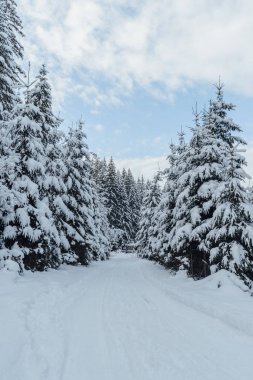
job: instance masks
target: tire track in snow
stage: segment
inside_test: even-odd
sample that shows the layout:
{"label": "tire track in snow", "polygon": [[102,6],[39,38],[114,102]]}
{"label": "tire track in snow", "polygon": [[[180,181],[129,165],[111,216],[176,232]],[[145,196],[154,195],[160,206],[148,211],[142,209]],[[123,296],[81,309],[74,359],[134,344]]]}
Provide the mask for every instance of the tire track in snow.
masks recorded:
{"label": "tire track in snow", "polygon": [[62,290],[59,287],[53,286],[37,295],[27,306],[26,319],[26,329],[28,336],[29,344],[24,353],[24,360],[26,375],[25,379],[28,380],[50,380],[61,379],[62,375],[61,374],[65,357],[65,353],[66,343],[64,339],[64,327],[62,322],[61,303],[64,300],[65,296]]}
{"label": "tire track in snow", "polygon": [[112,258],[113,265],[110,269],[109,279],[108,280],[104,295],[103,304],[104,326],[104,333],[106,344],[108,349],[110,364],[110,375],[102,380],[118,380],[119,378],[122,380],[135,380],[134,372],[132,371],[131,360],[129,357],[126,347],[120,333],[121,329],[117,329],[117,318],[119,318],[123,327],[124,324],[126,329],[130,329],[128,325],[126,327],[126,321],[125,317],[128,311],[126,307],[126,302],[123,300],[117,297],[117,293],[120,293],[121,288],[120,286],[117,261]]}
{"label": "tire track in snow", "polygon": [[230,314],[230,315],[226,314],[221,310],[217,308],[212,308],[208,303],[204,303],[200,301],[194,300],[195,299],[184,294],[179,294],[175,288],[173,292],[172,287],[168,287],[172,284],[162,282],[161,280],[157,281],[157,277],[152,274],[148,270],[144,270],[144,267],[141,267],[142,271],[142,274],[146,279],[154,288],[158,289],[173,300],[195,311],[215,320],[216,320],[230,328],[235,330],[247,336],[253,337],[253,322],[245,321],[241,320],[240,322]]}
{"label": "tire track in snow", "polygon": [[[239,347],[248,347],[247,352],[252,351],[253,343],[249,337],[225,325],[218,320],[202,313],[174,299],[164,290],[169,284],[156,269],[152,263],[139,260],[133,257],[127,264],[131,290],[135,289],[150,310],[145,314],[145,309],[142,305],[141,301],[137,299],[136,312],[137,321],[133,322],[136,333],[142,344],[136,346],[137,356],[136,360],[143,369],[143,379],[161,379],[170,378],[183,380],[187,378],[188,368],[191,368],[191,375],[194,380],[204,380],[218,378],[230,380],[241,378],[250,379],[250,369],[247,365],[249,358],[240,355],[241,351]],[[156,283],[164,280],[164,288],[160,288]],[[134,275],[130,275],[131,266],[134,267]],[[240,375],[242,366],[244,375]],[[138,325],[138,316],[141,321]],[[138,380],[142,377],[138,376]]]}

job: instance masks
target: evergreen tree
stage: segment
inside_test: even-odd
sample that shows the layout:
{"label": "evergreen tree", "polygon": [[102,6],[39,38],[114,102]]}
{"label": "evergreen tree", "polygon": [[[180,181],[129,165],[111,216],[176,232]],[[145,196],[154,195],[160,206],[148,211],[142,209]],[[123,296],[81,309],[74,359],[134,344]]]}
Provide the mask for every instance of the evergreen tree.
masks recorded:
{"label": "evergreen tree", "polygon": [[192,130],[193,134],[189,144],[189,149],[186,150],[183,159],[185,165],[185,169],[178,179],[178,188],[179,190],[175,206],[176,225],[174,229],[174,235],[171,244],[174,246],[170,260],[173,266],[187,270],[189,275],[196,278],[204,277],[209,274],[209,262],[208,251],[203,243],[206,228],[210,217],[213,211],[213,206],[209,198],[215,188],[221,179],[222,166],[218,163],[219,153],[220,150],[217,141],[210,140],[207,128],[200,125],[199,115],[196,110],[195,117],[195,126]]}
{"label": "evergreen tree", "polygon": [[187,219],[187,206],[185,202],[187,198],[187,190],[181,180],[184,177],[187,170],[187,157],[189,153],[189,148],[184,139],[184,133],[182,130],[179,134],[179,145],[174,148],[175,171],[170,174],[175,175],[174,179],[176,185],[174,188],[173,198],[174,206],[171,218],[171,229],[169,233],[169,255],[165,262],[167,266],[174,270],[185,269],[188,267],[187,248],[184,243],[185,238],[189,232],[189,225]]}
{"label": "evergreen tree", "polygon": [[189,209],[188,218],[191,228],[188,238],[188,244],[189,262],[188,273],[195,278],[199,278],[204,277],[210,274],[209,255],[209,250],[206,244],[206,235],[210,229],[210,223],[215,207],[215,203],[212,197],[217,188],[223,180],[222,147],[222,141],[212,133],[210,128],[211,122],[210,115],[204,110],[203,122],[203,126],[200,125],[198,116],[196,113],[196,121],[192,137],[190,143],[191,150],[187,162],[189,169],[185,176],[185,185],[189,191],[188,204]]}
{"label": "evergreen tree", "polygon": [[107,166],[107,171],[105,179],[105,206],[107,210],[108,220],[110,228],[111,241],[112,251],[121,248],[125,243],[127,239],[124,223],[124,215],[122,215],[122,211],[124,199],[124,192],[121,192],[121,188],[122,184],[119,179],[113,159],[111,158]]}
{"label": "evergreen tree", "polygon": [[236,148],[231,148],[226,157],[227,165],[225,176],[225,180],[216,192],[214,196],[216,207],[212,220],[212,228],[207,237],[210,244],[211,263],[213,272],[223,269],[229,270],[242,278],[247,285],[252,286],[253,280],[253,229],[252,225],[253,219],[253,207],[249,203],[246,190],[242,184],[246,177],[243,167],[246,163],[244,158],[236,152]]}
{"label": "evergreen tree", "polygon": [[108,221],[107,216],[107,211],[104,205],[102,200],[100,198],[94,183],[92,188],[93,196],[93,210],[94,214],[95,236],[95,244],[93,244],[93,260],[104,260],[109,258],[110,254],[110,230]]}
{"label": "evergreen tree", "polygon": [[142,177],[137,179],[136,187],[137,191],[137,195],[138,201],[139,209],[141,209],[142,201],[143,203],[143,198],[145,190],[145,181],[143,175]]}
{"label": "evergreen tree", "polygon": [[67,204],[68,200],[67,191],[67,187],[64,181],[68,171],[67,167],[64,161],[63,140],[63,134],[59,130],[61,120],[53,114],[52,93],[51,87],[48,81],[46,66],[42,65],[34,87],[31,93],[31,98],[35,105],[39,108],[40,112],[38,116],[42,127],[42,141],[45,151],[46,156],[45,161],[45,166],[46,180],[43,181],[43,189],[41,186],[41,191],[44,197],[47,197],[50,210],[51,210],[55,226],[58,233],[57,242],[63,254],[63,262],[70,264],[77,264],[77,256],[71,250],[69,240],[66,233],[66,225],[68,221],[74,217]]}
{"label": "evergreen tree", "polygon": [[131,239],[133,240],[135,239],[138,228],[138,224],[140,216],[140,207],[137,190],[135,184],[136,183],[134,183],[130,191],[129,196],[129,205],[131,212]]}
{"label": "evergreen tree", "polygon": [[11,192],[5,184],[5,180],[11,173],[11,168],[12,164],[11,160],[10,143],[10,137],[7,130],[8,124],[7,122],[10,116],[9,114],[15,104],[16,98],[15,87],[18,83],[18,75],[22,72],[20,67],[17,63],[17,60],[23,58],[23,49],[18,39],[18,38],[23,36],[22,31],[22,24],[18,14],[17,16],[16,4],[13,0],[0,0],[0,85],[0,194],[1,211],[0,220],[0,237],[2,247],[3,245],[3,237],[4,223],[3,219],[6,215],[9,203],[13,196]]}
{"label": "evergreen tree", "polygon": [[125,185],[125,188],[128,198],[129,207],[131,211],[131,224],[130,222],[131,228],[130,237],[133,241],[134,240],[137,232],[138,227],[138,223],[140,215],[140,201],[136,183],[132,173],[130,169],[128,169],[128,171],[123,172],[123,177]]}
{"label": "evergreen tree", "polygon": [[245,189],[247,189],[248,201],[249,199],[250,204],[253,204],[253,187],[251,186],[249,186]]}
{"label": "evergreen tree", "polygon": [[157,208],[156,217],[156,224],[158,232],[155,244],[155,249],[159,257],[159,261],[166,265],[174,267],[175,263],[172,262],[170,255],[171,250],[170,243],[170,233],[172,229],[175,225],[175,221],[173,215],[176,199],[177,183],[178,179],[177,154],[177,147],[171,143],[170,148],[170,153],[167,158],[168,160],[169,166],[163,173],[164,178],[165,176],[166,182],[161,196],[161,200]]}
{"label": "evergreen tree", "polygon": [[107,171],[107,166],[105,158],[102,160],[93,153],[91,163],[91,168],[93,181],[94,197],[94,206],[95,222],[97,230],[96,235],[99,240],[99,248],[100,254],[93,259],[103,259],[109,258],[110,248],[110,230],[107,215],[107,210],[105,206],[106,198],[106,181],[105,179]]}
{"label": "evergreen tree", "polygon": [[67,188],[67,193],[63,196],[63,200],[67,207],[65,215],[62,215],[64,231],[64,235],[67,236],[70,246],[70,250],[73,256],[77,257],[77,261],[83,265],[87,265],[91,261],[92,257],[98,255],[95,234],[96,234],[92,187],[91,176],[91,168],[88,147],[86,141],[86,136],[83,130],[83,123],[79,122],[78,127],[70,129],[65,149],[65,159],[67,170],[65,181]]}
{"label": "evergreen tree", "polygon": [[23,49],[18,38],[23,36],[22,29],[22,24],[17,12],[17,6],[15,0],[0,0],[0,58],[1,56],[0,65],[0,112],[5,111],[10,112],[15,104],[16,97],[15,92],[15,87],[19,83],[18,76],[22,71],[20,67],[16,62],[23,57]]}
{"label": "evergreen tree", "polygon": [[[10,135],[8,132],[8,122],[5,118],[9,117],[8,112],[2,112],[0,118],[0,250],[0,265],[3,260],[10,258],[8,253],[5,248],[4,241],[4,237],[5,219],[8,214],[11,213],[14,206],[14,198],[13,194],[7,185],[7,182],[12,175],[13,177],[13,172],[15,160],[12,158],[16,155],[13,152],[10,147]],[[21,258],[19,257],[14,259],[21,263]]]}
{"label": "evergreen tree", "polygon": [[132,173],[130,169],[127,170],[123,169],[122,176],[125,183],[125,187],[127,195],[130,196],[130,193],[134,185],[135,181]]}
{"label": "evergreen tree", "polygon": [[119,187],[116,169],[113,159],[111,158],[108,164],[107,168],[107,172],[105,180],[106,182],[106,195],[105,206],[107,207],[108,213],[108,218],[109,224],[111,228],[121,229],[121,211],[119,205]]}
{"label": "evergreen tree", "polygon": [[[238,157],[227,163],[228,157],[232,157],[232,152],[236,144],[245,142],[239,137],[233,135],[235,131],[239,132],[240,128],[227,116],[227,112],[235,108],[232,104],[224,102],[223,97],[222,84],[217,84],[217,100],[210,103],[209,110],[204,114],[202,127],[197,120],[189,146],[182,156],[185,166],[180,168],[180,175],[177,181],[177,193],[174,211],[175,225],[170,234],[170,242],[171,250],[168,262],[173,269],[187,269],[189,275],[199,278],[210,274],[209,263],[209,256],[211,251],[211,261],[216,269],[225,268],[238,273],[245,279],[246,266],[248,269],[249,277],[251,281],[250,254],[251,237],[250,222],[250,214],[247,202],[247,194],[240,185],[240,179],[231,168],[226,178],[227,168],[234,166],[230,163],[237,161],[236,168],[242,173],[243,160]],[[234,263],[233,250],[241,244],[245,248],[244,257],[240,251],[241,262]],[[241,207],[237,220],[233,219],[235,204],[226,206],[228,198],[238,200],[237,209]],[[237,233],[233,236],[232,231],[237,229]],[[227,225],[230,217],[231,228]],[[237,195],[232,195],[232,187]],[[246,236],[244,242],[242,236]]]}
{"label": "evergreen tree", "polygon": [[131,228],[131,210],[129,206],[129,202],[126,191],[124,182],[121,174],[118,170],[117,174],[118,188],[119,189],[118,194],[118,206],[120,211],[121,219],[120,223],[120,227],[124,232],[124,239],[126,243],[130,238],[132,226]]}
{"label": "evergreen tree", "polygon": [[43,64],[40,69],[39,73],[36,79],[34,87],[31,91],[31,99],[35,106],[39,108],[42,117],[40,121],[42,123],[43,133],[43,139],[42,141],[46,149],[48,149],[49,144],[54,143],[58,138],[58,134],[57,130],[61,122],[61,120],[56,117],[53,112],[52,96],[52,92],[51,87],[48,80],[48,73],[44,64]]}
{"label": "evergreen tree", "polygon": [[93,155],[93,160],[91,161],[92,169],[92,175],[97,187],[97,190],[99,194],[101,199],[105,199],[106,195],[106,182],[107,168],[107,164],[105,159],[101,160],[100,158],[95,155]]}
{"label": "evergreen tree", "polygon": [[211,101],[208,113],[208,122],[207,126],[210,135],[218,142],[219,154],[217,161],[222,167],[219,173],[220,179],[219,184],[209,197],[214,205],[213,213],[205,227],[205,243],[207,248],[211,254],[211,263],[214,269],[218,270],[223,268],[231,271],[242,277],[249,286],[253,280],[252,271],[252,210],[248,198],[246,190],[242,184],[246,177],[243,167],[245,164],[245,159],[236,152],[237,146],[246,142],[243,139],[234,135],[234,132],[241,132],[241,128],[227,116],[227,112],[234,110],[235,106],[230,103],[226,103],[223,98],[223,86],[220,82],[217,86],[217,96],[216,101]]}
{"label": "evergreen tree", "polygon": [[211,102],[208,111],[205,111],[203,117],[203,127],[195,131],[196,142],[198,138],[198,149],[193,152],[193,160],[199,163],[193,172],[194,179],[191,179],[191,183],[195,184],[195,191],[197,195],[198,207],[198,221],[193,228],[191,236],[193,241],[198,244],[195,247],[195,255],[192,251],[192,267],[191,271],[196,273],[194,267],[198,270],[197,276],[200,277],[200,271],[206,275],[210,271],[209,266],[210,242],[208,238],[209,234],[212,229],[212,219],[217,206],[214,195],[218,189],[224,185],[225,174],[226,158],[234,144],[243,143],[243,140],[233,134],[234,130],[240,132],[240,128],[230,119],[226,116],[227,112],[235,109],[232,104],[224,102],[222,86],[219,82],[217,86],[217,100]]}
{"label": "evergreen tree", "polygon": [[141,216],[139,221],[138,230],[136,238],[136,250],[139,256],[150,259],[157,260],[157,256],[154,250],[154,241],[157,235],[157,231],[155,223],[155,219],[157,208],[161,198],[161,192],[159,184],[160,174],[157,174],[151,184],[149,188],[146,190],[141,211]]}
{"label": "evergreen tree", "polygon": [[53,249],[52,242],[57,239],[57,232],[52,221],[52,216],[48,206],[47,199],[41,196],[40,189],[45,178],[45,150],[42,141],[43,139],[42,126],[38,121],[41,117],[39,108],[35,106],[31,99],[29,89],[26,94],[25,104],[18,103],[12,113],[8,128],[10,133],[11,143],[10,147],[13,152],[12,159],[12,175],[5,179],[6,185],[17,201],[13,206],[12,212],[6,213],[4,233],[5,246],[10,249],[19,248],[24,255],[23,259],[24,267],[33,271],[37,270],[42,271],[50,267],[57,268],[60,263],[58,253]]}

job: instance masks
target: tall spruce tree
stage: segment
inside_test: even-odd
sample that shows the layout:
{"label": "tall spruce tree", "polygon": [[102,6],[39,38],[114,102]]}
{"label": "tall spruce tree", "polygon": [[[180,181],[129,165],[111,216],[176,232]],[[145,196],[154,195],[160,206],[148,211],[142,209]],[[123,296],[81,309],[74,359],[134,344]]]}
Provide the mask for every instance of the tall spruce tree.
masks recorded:
{"label": "tall spruce tree", "polygon": [[137,252],[140,257],[148,258],[156,261],[158,257],[156,251],[154,249],[154,241],[156,238],[158,232],[156,226],[155,219],[157,208],[161,198],[161,190],[159,185],[160,175],[161,174],[157,174],[147,190],[146,191],[144,197],[143,204],[141,208],[141,216],[139,221],[135,247]]}
{"label": "tall spruce tree", "polygon": [[145,181],[143,176],[141,177],[142,178],[138,177],[136,185],[137,191],[137,195],[139,208],[140,210],[143,200],[143,199],[145,188]]}
{"label": "tall spruce tree", "polygon": [[249,185],[249,186],[246,187],[247,192],[248,200],[251,205],[253,205],[253,187]]}
{"label": "tall spruce tree", "polygon": [[116,168],[113,159],[111,158],[107,166],[107,171],[105,179],[106,180],[105,187],[105,206],[107,210],[108,221],[110,228],[110,238],[112,250],[116,250],[120,248],[124,245],[126,240],[126,236],[125,232],[122,228],[122,217],[120,205],[120,191],[118,178]]}
{"label": "tall spruce tree", "polygon": [[106,198],[106,181],[105,179],[107,171],[107,165],[105,159],[101,160],[99,157],[92,153],[91,168],[92,178],[93,182],[94,198],[94,207],[96,231],[96,235],[99,241],[99,256],[94,257],[94,259],[103,259],[109,258],[110,250],[110,230],[107,215],[107,210],[105,206]]}
{"label": "tall spruce tree", "polygon": [[97,190],[95,183],[92,183],[92,198],[94,217],[94,221],[95,231],[93,247],[92,254],[92,258],[95,260],[104,260],[109,258],[110,254],[110,230],[108,221],[107,216],[107,211],[103,203],[103,199],[101,199]]}
{"label": "tall spruce tree", "polygon": [[134,240],[137,232],[138,227],[138,223],[140,215],[140,201],[136,182],[132,173],[130,169],[128,169],[128,171],[124,173],[123,171],[123,177],[125,185],[126,192],[128,197],[128,201],[131,212],[131,224],[130,222],[131,228],[130,237],[133,241]]}
{"label": "tall spruce tree", "polygon": [[138,224],[140,216],[140,207],[138,195],[135,182],[133,185],[130,191],[129,196],[129,205],[131,212],[131,239],[133,240],[135,239],[138,228]]}
{"label": "tall spruce tree", "polygon": [[[200,240],[191,232],[203,222],[204,216],[202,210],[203,206],[202,202],[206,201],[201,196],[201,186],[209,181],[210,171],[210,155],[207,159],[205,156],[208,150],[205,144],[208,142],[204,136],[203,129],[200,124],[199,114],[195,111],[195,126],[192,128],[193,134],[188,146],[184,151],[181,160],[183,163],[183,171],[179,170],[179,175],[177,179],[177,188],[173,214],[175,219],[173,228],[170,237],[171,253],[168,259],[168,264],[171,268],[176,270],[181,269],[186,269],[189,275],[196,278],[204,277],[209,273],[208,262],[205,251],[200,250]],[[204,210],[207,211],[206,205],[204,205]]]}
{"label": "tall spruce tree", "polygon": [[232,147],[228,153],[227,151],[226,161],[225,180],[215,193],[214,197],[216,204],[216,208],[212,218],[212,228],[207,237],[210,244],[211,267],[213,271],[217,271],[221,269],[225,269],[230,271],[241,277],[248,286],[252,287],[253,281],[253,207],[249,202],[247,192],[243,184],[246,177],[243,167],[246,165],[244,157],[236,152],[236,147]]}
{"label": "tall spruce tree", "polygon": [[42,271],[51,267],[55,268],[59,266],[60,260],[57,252],[51,242],[57,239],[57,232],[52,221],[52,215],[48,207],[47,199],[41,196],[41,187],[45,178],[45,164],[46,158],[45,149],[42,141],[43,139],[42,126],[40,122],[42,116],[38,107],[32,102],[29,89],[28,88],[25,98],[25,103],[19,103],[14,107],[9,124],[8,128],[11,140],[10,148],[14,152],[12,158],[13,166],[12,175],[5,179],[6,185],[17,201],[13,206],[13,211],[8,213],[5,219],[4,238],[6,247],[10,249],[17,247],[24,253],[23,261],[25,269],[36,270]]}
{"label": "tall spruce tree", "polygon": [[13,173],[14,164],[15,160],[13,160],[13,156],[15,156],[10,146],[11,142],[10,136],[8,128],[9,124],[8,125],[9,114],[5,112],[2,112],[0,118],[0,206],[1,210],[0,217],[0,243],[3,247],[3,234],[4,224],[3,219],[6,214],[11,209],[7,210],[7,207],[13,197],[13,195],[6,185],[6,182]]}
{"label": "tall spruce tree", "polygon": [[168,266],[173,270],[184,269],[188,266],[188,262],[186,248],[184,244],[184,240],[185,236],[189,233],[189,225],[186,220],[187,208],[185,201],[187,194],[186,190],[180,180],[184,176],[187,169],[186,157],[187,157],[189,150],[188,146],[185,142],[184,133],[182,130],[179,134],[179,145],[174,147],[175,155],[174,155],[176,171],[174,172],[176,175],[175,179],[176,185],[173,196],[174,200],[174,206],[172,214],[171,225],[171,229],[169,233],[169,255],[166,261]]}
{"label": "tall spruce tree", "polygon": [[17,13],[17,6],[15,0],[0,0],[0,77],[0,112],[3,111],[10,112],[14,106],[16,101],[15,88],[19,82],[18,76],[22,71],[18,63],[18,60],[23,58],[23,48],[18,39],[23,36],[22,29],[22,23]]}
{"label": "tall spruce tree", "polygon": [[[22,22],[17,14],[16,3],[12,0],[0,0],[0,85],[0,202],[1,206],[0,219],[0,243],[3,248],[4,246],[3,236],[4,232],[4,219],[11,210],[11,206],[13,203],[13,195],[9,188],[6,186],[5,181],[12,173],[12,162],[11,158],[12,154],[10,150],[10,137],[8,133],[8,127],[7,122],[10,117],[10,112],[15,105],[16,97],[16,91],[15,87],[18,83],[18,76],[22,71],[17,62],[18,60],[23,58],[23,48],[18,39],[23,36],[22,31]],[[3,257],[6,257],[5,252]]]}
{"label": "tall spruce tree", "polygon": [[107,187],[106,185],[107,167],[107,163],[105,159],[99,161],[99,168],[97,178],[96,177],[97,188],[100,195],[100,197],[103,201],[103,204],[106,197],[106,191]]}
{"label": "tall spruce tree", "polygon": [[95,240],[95,219],[93,205],[91,182],[91,171],[89,154],[86,140],[86,136],[83,129],[83,122],[80,121],[76,128],[71,128],[68,135],[65,148],[65,160],[67,171],[65,178],[65,182],[67,187],[67,191],[63,198],[64,202],[67,206],[67,212],[62,216],[63,220],[64,233],[69,242],[71,254],[75,256],[80,264],[84,265],[88,265],[91,260],[93,255],[97,255],[97,248]]}
{"label": "tall spruce tree", "polygon": [[156,246],[155,248],[158,253],[159,257],[159,261],[166,265],[169,263],[169,265],[172,265],[170,254],[170,233],[172,229],[175,225],[175,221],[173,215],[176,199],[177,183],[178,179],[177,154],[177,149],[175,145],[171,143],[170,146],[170,152],[167,158],[169,166],[163,173],[165,180],[165,184],[164,189],[161,196],[161,200],[157,208],[156,217],[156,224],[158,232],[156,240]]}
{"label": "tall spruce tree", "polygon": [[91,163],[92,167],[92,175],[97,187],[97,190],[101,196],[104,196],[105,188],[106,188],[105,184],[106,182],[105,178],[107,171],[107,164],[105,159],[103,160],[100,159],[97,155],[93,154],[92,157]]}
{"label": "tall spruce tree", "polygon": [[68,169],[64,161],[64,151],[63,149],[64,135],[59,129],[61,122],[59,118],[55,116],[53,112],[52,91],[48,79],[48,74],[45,65],[42,65],[34,87],[31,92],[31,98],[34,103],[40,110],[39,121],[42,126],[42,141],[45,151],[46,156],[45,161],[45,166],[46,180],[43,181],[43,189],[41,186],[41,191],[48,200],[49,207],[52,213],[54,224],[58,232],[57,243],[63,254],[64,262],[70,264],[76,264],[77,260],[77,256],[71,252],[69,240],[66,235],[66,224],[69,219],[73,218],[73,214],[67,205],[67,187],[65,181]]}
{"label": "tall spruce tree", "polygon": [[107,172],[105,180],[106,180],[106,197],[105,204],[107,208],[108,212],[108,218],[109,224],[111,228],[121,229],[121,212],[119,204],[119,186],[116,169],[113,159],[111,158],[108,164],[107,168]]}
{"label": "tall spruce tree", "polygon": [[245,141],[240,137],[234,135],[234,132],[241,132],[241,128],[227,115],[228,112],[234,110],[235,106],[230,103],[225,103],[223,95],[223,86],[220,82],[216,87],[217,91],[217,95],[216,100],[211,102],[207,115],[208,119],[207,127],[210,135],[214,137],[216,142],[218,141],[219,155],[218,159],[222,169],[219,174],[220,178],[219,185],[211,195],[211,200],[214,206],[214,210],[212,216],[208,221],[208,228],[205,228],[206,235],[205,242],[207,248],[211,254],[211,263],[215,271],[223,268],[233,272],[240,276],[248,285],[252,284],[253,277],[252,264],[252,240],[253,236],[252,231],[252,211],[246,191],[242,184],[246,177],[243,167],[245,164],[245,159],[236,152],[239,143],[245,145]]}
{"label": "tall spruce tree", "polygon": [[199,278],[204,277],[210,274],[209,250],[206,244],[206,236],[210,228],[210,223],[215,207],[215,203],[212,198],[214,193],[219,186],[223,179],[222,147],[223,145],[222,141],[212,133],[210,128],[211,120],[209,113],[204,110],[203,119],[203,125],[200,125],[198,116],[196,113],[196,121],[193,130],[193,135],[190,141],[191,152],[188,158],[188,165],[189,169],[185,176],[185,185],[189,192],[188,203],[189,213],[188,218],[191,225],[191,230],[188,239],[189,264],[188,273],[195,278]]}
{"label": "tall spruce tree", "polygon": [[118,193],[118,206],[121,214],[120,227],[124,232],[124,239],[126,243],[130,238],[131,234],[131,210],[129,206],[129,202],[126,191],[125,186],[121,173],[117,171]]}

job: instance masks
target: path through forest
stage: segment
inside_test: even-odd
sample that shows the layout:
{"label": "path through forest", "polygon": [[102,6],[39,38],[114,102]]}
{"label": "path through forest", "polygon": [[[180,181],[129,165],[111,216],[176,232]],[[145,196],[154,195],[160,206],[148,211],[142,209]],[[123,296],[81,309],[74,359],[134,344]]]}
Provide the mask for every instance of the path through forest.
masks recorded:
{"label": "path through forest", "polygon": [[[161,267],[132,255],[116,254],[107,262],[94,263],[88,268],[65,268],[40,274],[30,274],[20,278],[4,272],[6,287],[0,281],[1,328],[0,351],[0,379],[5,380],[175,380],[252,380],[252,365],[253,339],[252,310],[247,305],[252,304],[252,299],[239,290],[232,294],[230,290],[216,295],[217,291],[205,285],[205,290],[194,292],[195,282],[187,288],[186,282],[171,278],[168,273]],[[240,317],[239,306],[248,311],[248,315]],[[241,297],[237,303],[233,302],[240,293]]]}

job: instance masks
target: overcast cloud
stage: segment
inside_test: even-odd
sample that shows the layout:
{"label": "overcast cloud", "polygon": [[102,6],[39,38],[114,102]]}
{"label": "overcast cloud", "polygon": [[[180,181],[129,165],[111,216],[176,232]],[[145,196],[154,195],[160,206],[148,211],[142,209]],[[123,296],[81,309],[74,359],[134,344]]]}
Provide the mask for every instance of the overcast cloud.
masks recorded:
{"label": "overcast cloud", "polygon": [[[124,168],[131,168],[133,173],[136,178],[140,177],[143,175],[145,179],[152,179],[158,170],[163,170],[168,167],[168,163],[165,156],[159,156],[155,157],[148,157],[124,159],[116,159],[115,161],[117,168],[121,170]],[[247,162],[246,172],[251,176],[251,180],[246,179],[245,185],[251,184],[253,187],[253,142],[250,142],[247,148],[246,154],[245,154]]]}
{"label": "overcast cloud", "polygon": [[173,98],[174,93],[205,82],[212,83],[217,80],[218,75],[222,75],[228,89],[242,94],[253,95],[253,51],[252,47],[253,27],[252,17],[253,13],[253,0],[247,0],[127,0],[20,0],[25,25],[26,39],[26,55],[35,63],[47,62],[52,72],[57,93],[61,100],[72,91],[78,91],[83,99],[97,105],[106,103],[117,104],[124,95],[131,93],[135,86],[139,86],[159,97]]}

